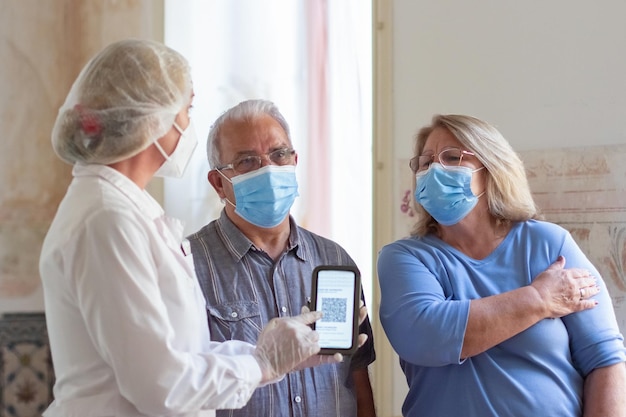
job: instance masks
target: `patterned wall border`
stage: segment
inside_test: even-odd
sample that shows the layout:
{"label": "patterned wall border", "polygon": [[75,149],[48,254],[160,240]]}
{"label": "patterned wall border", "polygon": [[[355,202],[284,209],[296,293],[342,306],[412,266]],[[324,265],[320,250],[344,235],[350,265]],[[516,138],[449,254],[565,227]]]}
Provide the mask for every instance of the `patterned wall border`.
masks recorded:
{"label": "patterned wall border", "polygon": [[[569,230],[574,238],[597,268],[607,284],[622,334],[626,334],[626,144],[594,147],[565,148],[520,152],[526,168],[530,185],[537,203],[547,220],[559,224]],[[395,233],[397,239],[407,235],[413,223],[413,214],[410,206],[412,174],[408,167],[408,157],[397,160],[398,186],[396,190]]]}
{"label": "patterned wall border", "polygon": [[52,399],[52,388],[54,381],[54,374],[51,361],[44,313],[17,313],[15,314],[5,314],[0,320],[0,417],[30,417],[41,416]]}

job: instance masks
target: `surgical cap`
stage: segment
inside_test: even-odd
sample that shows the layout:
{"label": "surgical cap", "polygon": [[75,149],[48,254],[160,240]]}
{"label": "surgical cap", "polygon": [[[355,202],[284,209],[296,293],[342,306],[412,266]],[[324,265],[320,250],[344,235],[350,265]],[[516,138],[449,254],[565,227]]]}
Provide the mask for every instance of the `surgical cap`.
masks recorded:
{"label": "surgical cap", "polygon": [[130,39],[111,44],[92,58],[82,70],[72,86],[64,103],[60,109],[52,133],[52,142],[54,150],[61,159],[71,164],[78,162],[104,164],[110,164],[127,159],[139,153],[167,133],[172,126],[176,115],[189,104],[192,94],[192,85],[189,65],[185,58],[177,52],[162,44],[154,41]]}

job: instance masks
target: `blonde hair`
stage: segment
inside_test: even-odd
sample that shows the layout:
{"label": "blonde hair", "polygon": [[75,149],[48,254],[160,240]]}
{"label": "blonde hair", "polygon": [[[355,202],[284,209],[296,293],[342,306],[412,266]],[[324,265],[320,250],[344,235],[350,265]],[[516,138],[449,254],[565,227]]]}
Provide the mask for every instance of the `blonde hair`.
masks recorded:
{"label": "blonde hair", "polygon": [[[498,223],[506,223],[541,218],[532,196],[522,161],[509,143],[495,127],[482,120],[467,115],[434,115],[431,124],[421,128],[415,137],[414,156],[420,155],[424,148],[428,137],[435,128],[445,128],[461,143],[462,147],[474,153],[477,159],[485,166],[487,178],[485,196],[487,200],[490,214],[495,218]],[[417,215],[417,220],[411,232],[412,236],[422,236],[437,231],[438,223],[422,206],[413,199],[413,207]],[[415,191],[415,180],[413,180],[413,195]]]}

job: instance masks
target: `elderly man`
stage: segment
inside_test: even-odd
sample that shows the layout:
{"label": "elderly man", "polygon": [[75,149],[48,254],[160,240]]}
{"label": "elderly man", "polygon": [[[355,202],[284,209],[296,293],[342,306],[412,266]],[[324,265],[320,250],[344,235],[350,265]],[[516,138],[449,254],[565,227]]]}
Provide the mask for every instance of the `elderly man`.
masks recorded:
{"label": "elderly man", "polygon": [[[295,173],[297,154],[291,143],[288,124],[272,102],[261,100],[248,100],[230,109],[217,119],[210,131],[207,146],[210,168],[207,178],[225,205],[220,217],[189,237],[197,275],[206,298],[211,338],[216,341],[236,339],[254,343],[262,329],[272,318],[294,315],[310,300],[312,270],[319,265],[354,265],[353,259],[338,244],[299,227],[289,213],[298,191]],[[357,352],[340,363],[328,364],[287,374],[283,381],[257,389],[246,406],[239,410],[218,411],[218,415],[247,417],[266,416],[323,416],[362,417],[375,415],[372,392],[367,368],[375,359],[370,323],[365,318],[359,331],[368,335],[368,340]]]}

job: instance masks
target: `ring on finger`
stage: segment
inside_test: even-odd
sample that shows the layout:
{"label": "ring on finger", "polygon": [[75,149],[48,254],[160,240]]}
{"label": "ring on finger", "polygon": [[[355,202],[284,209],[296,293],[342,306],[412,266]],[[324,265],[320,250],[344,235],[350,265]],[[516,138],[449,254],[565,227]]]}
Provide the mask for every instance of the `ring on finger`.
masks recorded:
{"label": "ring on finger", "polygon": [[581,288],[579,289],[580,295],[581,301],[585,296],[585,288]]}

